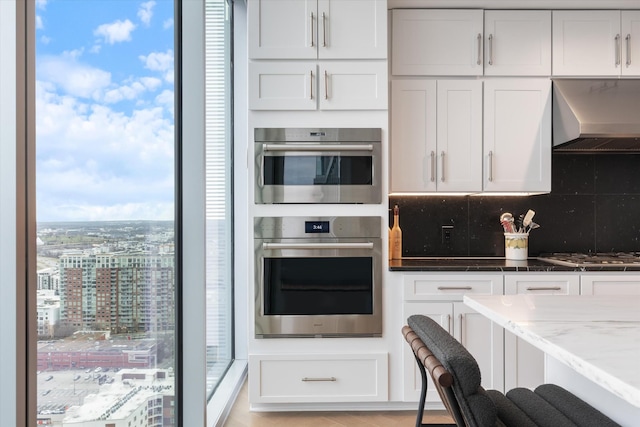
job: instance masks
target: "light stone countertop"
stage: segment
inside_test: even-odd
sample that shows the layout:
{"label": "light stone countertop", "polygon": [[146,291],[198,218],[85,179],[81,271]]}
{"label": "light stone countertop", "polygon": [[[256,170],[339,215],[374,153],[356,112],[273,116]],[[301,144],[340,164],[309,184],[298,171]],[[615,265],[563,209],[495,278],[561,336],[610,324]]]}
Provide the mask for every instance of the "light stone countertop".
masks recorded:
{"label": "light stone countertop", "polygon": [[579,296],[508,295],[504,296],[465,296],[464,301],[466,305],[570,367],[585,377],[634,406],[640,409],[640,296]]}

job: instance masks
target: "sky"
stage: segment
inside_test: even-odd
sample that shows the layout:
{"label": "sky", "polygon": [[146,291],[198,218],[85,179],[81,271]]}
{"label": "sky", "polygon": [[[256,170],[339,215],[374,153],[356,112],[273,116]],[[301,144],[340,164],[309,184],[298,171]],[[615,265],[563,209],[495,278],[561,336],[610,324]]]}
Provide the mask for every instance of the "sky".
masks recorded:
{"label": "sky", "polygon": [[174,216],[174,41],[173,0],[36,0],[36,206],[38,222],[61,221],[135,220],[171,220]]}

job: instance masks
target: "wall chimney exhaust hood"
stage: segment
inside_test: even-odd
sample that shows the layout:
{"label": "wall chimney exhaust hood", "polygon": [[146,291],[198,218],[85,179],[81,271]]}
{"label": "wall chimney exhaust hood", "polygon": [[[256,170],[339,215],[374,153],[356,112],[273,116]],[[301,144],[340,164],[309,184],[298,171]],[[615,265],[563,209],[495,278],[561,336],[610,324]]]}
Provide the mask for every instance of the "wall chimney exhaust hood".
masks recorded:
{"label": "wall chimney exhaust hood", "polygon": [[553,136],[554,152],[577,153],[591,154],[596,153],[640,153],[640,79],[553,79]]}

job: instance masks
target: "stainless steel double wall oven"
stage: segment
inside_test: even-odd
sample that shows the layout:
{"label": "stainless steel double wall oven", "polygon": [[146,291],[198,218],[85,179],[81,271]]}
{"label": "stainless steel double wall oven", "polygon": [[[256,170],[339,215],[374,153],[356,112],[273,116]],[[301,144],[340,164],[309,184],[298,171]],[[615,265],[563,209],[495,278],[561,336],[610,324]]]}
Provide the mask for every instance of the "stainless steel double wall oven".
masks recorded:
{"label": "stainless steel double wall oven", "polygon": [[382,262],[381,217],[263,217],[255,219],[254,228],[255,258],[255,336],[259,338],[276,337],[321,337],[382,336]]}
{"label": "stainless steel double wall oven", "polygon": [[255,204],[286,203],[381,203],[381,128],[257,128],[254,132],[255,172]]}

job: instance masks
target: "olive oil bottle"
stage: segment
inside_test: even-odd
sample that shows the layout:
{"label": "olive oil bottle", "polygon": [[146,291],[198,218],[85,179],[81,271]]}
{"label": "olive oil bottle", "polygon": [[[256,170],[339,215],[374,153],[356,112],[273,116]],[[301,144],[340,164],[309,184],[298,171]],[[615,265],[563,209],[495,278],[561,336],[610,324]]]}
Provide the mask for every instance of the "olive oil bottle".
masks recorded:
{"label": "olive oil bottle", "polygon": [[395,205],[393,210],[394,218],[393,226],[391,229],[390,237],[391,257],[393,259],[402,259],[402,231],[399,225],[399,206]]}

